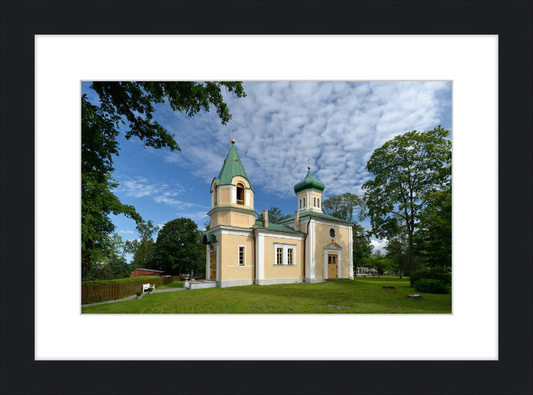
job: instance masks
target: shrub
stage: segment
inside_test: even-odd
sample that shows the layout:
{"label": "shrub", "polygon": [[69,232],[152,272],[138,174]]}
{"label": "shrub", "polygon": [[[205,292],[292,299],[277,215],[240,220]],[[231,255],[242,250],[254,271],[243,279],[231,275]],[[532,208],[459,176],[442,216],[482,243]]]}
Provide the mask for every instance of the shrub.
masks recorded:
{"label": "shrub", "polygon": [[148,292],[152,292],[153,290],[153,288],[151,287],[147,289]]}
{"label": "shrub", "polygon": [[142,282],[146,283],[148,282],[157,284],[159,281],[159,285],[162,285],[162,281],[161,277],[157,276],[144,276],[142,277],[136,277],[130,278],[132,277],[118,279],[108,280],[82,281],[82,285],[91,285],[112,284],[121,283]]}
{"label": "shrub", "polygon": [[452,281],[451,280],[451,273],[446,271],[441,268],[433,268],[429,269],[422,269],[414,271],[410,275],[410,283],[412,288],[416,282],[422,279],[430,279],[439,281],[443,282],[447,286],[451,286]]}
{"label": "shrub", "polygon": [[425,293],[444,294],[448,294],[450,289],[448,285],[443,281],[431,279],[423,279],[425,278],[419,280],[414,283],[414,287],[417,292]]}
{"label": "shrub", "polygon": [[141,296],[143,292],[141,291],[139,291],[135,293],[137,296]]}

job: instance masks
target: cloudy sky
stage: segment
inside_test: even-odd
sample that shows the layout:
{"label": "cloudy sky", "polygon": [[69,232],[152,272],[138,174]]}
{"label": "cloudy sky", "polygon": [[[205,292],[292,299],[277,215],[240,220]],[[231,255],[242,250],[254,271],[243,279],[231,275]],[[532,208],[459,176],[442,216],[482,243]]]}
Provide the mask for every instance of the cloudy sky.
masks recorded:
{"label": "cloudy sky", "polygon": [[[428,131],[441,124],[447,130],[452,129],[451,81],[363,82],[288,82],[243,82],[246,98],[235,98],[231,93],[224,96],[233,118],[226,126],[222,126],[215,111],[199,113],[192,118],[172,111],[167,104],[157,105],[155,117],[175,138],[181,148],[182,152],[171,152],[167,149],[156,150],[143,147],[138,139],[126,140],[120,135],[120,156],[115,158],[115,179],[121,184],[115,193],[123,203],[133,205],[145,220],[150,220],[159,225],[180,217],[192,218],[202,230],[210,207],[210,183],[218,174],[230,147],[233,128],[237,150],[249,179],[255,190],[255,209],[258,214],[271,207],[279,207],[284,214],[294,214],[298,204],[292,187],[307,174],[308,159],[314,176],[325,184],[324,198],[347,192],[360,193],[362,184],[373,176],[363,169],[373,151],[395,136],[413,130]],[[135,223],[122,216],[114,216],[116,231],[126,240],[136,238]],[[98,99],[87,83],[82,83],[82,92],[87,93],[91,102]],[[373,245],[380,250],[383,242],[374,239]],[[362,223],[365,228],[370,229],[369,220]]]}

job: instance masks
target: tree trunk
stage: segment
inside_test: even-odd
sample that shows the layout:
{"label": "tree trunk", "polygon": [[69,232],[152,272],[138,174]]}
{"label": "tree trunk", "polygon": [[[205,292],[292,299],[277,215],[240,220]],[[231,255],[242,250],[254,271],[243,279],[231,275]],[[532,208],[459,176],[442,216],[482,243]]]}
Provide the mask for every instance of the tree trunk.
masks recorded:
{"label": "tree trunk", "polygon": [[90,240],[87,244],[86,249],[86,255],[83,260],[82,267],[83,280],[87,281],[89,279],[92,262],[91,255],[91,251],[94,246],[94,242]]}
{"label": "tree trunk", "polygon": [[408,234],[408,245],[409,251],[408,260],[409,272],[409,276],[413,271],[413,234],[411,229],[409,229]]}

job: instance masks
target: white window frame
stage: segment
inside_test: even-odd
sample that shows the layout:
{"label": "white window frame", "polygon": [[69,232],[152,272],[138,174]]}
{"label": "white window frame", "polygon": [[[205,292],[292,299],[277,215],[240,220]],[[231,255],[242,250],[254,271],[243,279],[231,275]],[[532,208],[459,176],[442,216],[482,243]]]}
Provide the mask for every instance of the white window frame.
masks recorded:
{"label": "white window frame", "polygon": [[[274,246],[274,265],[277,266],[297,266],[296,253],[296,245],[292,244],[287,244],[275,243]],[[283,250],[283,255],[282,264],[280,265],[277,262],[277,249],[280,248]],[[293,264],[291,265],[288,264],[288,250],[291,249],[292,251]]]}
{"label": "white window frame", "polygon": [[[244,245],[239,245],[238,248],[237,264],[239,267],[243,267],[246,266],[246,246]],[[241,246],[243,249],[243,263],[241,266],[240,261],[240,250]]]}

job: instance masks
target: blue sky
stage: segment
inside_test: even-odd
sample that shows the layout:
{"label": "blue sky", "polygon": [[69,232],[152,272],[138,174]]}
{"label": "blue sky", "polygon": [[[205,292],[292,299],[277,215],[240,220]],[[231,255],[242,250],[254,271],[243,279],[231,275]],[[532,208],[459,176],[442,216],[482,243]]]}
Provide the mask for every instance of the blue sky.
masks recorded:
{"label": "blue sky", "polygon": [[[308,158],[313,175],[325,184],[323,199],[347,192],[360,193],[362,184],[373,177],[363,169],[373,151],[395,136],[413,130],[427,131],[439,125],[451,131],[452,125],[452,85],[450,81],[300,82],[280,81],[276,82],[243,82],[246,98],[236,98],[230,93],[224,95],[233,118],[226,126],[222,125],[215,111],[199,113],[192,118],[172,110],[167,104],[156,105],[155,119],[174,136],[181,148],[181,152],[144,147],[138,139],[125,140],[123,133],[119,136],[120,154],[114,160],[115,171],[114,178],[121,184],[114,192],[124,204],[133,205],[145,220],[151,220],[161,227],[165,222],[182,217],[192,218],[202,230],[209,218],[206,214],[210,209],[210,183],[218,174],[230,147],[233,128],[238,153],[249,179],[255,190],[255,209],[258,214],[271,207],[279,207],[284,214],[293,214],[297,207],[293,186],[307,174]],[[136,239],[135,222],[122,216],[112,216],[117,231],[124,240]],[[97,96],[89,87],[91,82],[82,82],[82,93],[87,93],[90,101],[97,103]],[[385,243],[380,240],[372,240],[376,249],[381,249]],[[361,224],[370,230],[369,220]]]}

